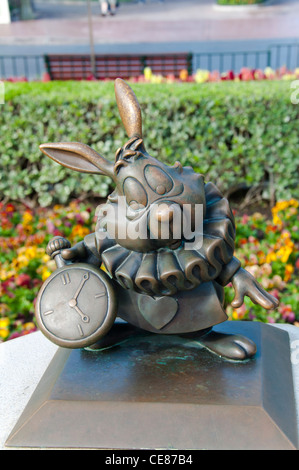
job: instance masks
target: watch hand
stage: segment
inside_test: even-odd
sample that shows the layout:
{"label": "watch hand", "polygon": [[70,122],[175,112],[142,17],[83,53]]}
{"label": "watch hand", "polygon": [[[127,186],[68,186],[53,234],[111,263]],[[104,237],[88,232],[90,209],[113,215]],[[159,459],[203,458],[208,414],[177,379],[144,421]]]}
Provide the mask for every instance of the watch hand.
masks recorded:
{"label": "watch hand", "polygon": [[87,273],[85,274],[84,274],[80,284],[73,298],[73,299],[77,300],[77,298],[84,284],[89,278],[89,274]]}
{"label": "watch hand", "polygon": [[68,303],[70,307],[75,309],[77,313],[81,316],[82,321],[87,323],[91,319],[88,316],[83,313],[77,305],[77,300],[74,298],[72,298]]}
{"label": "watch hand", "polygon": [[78,314],[80,315],[83,322],[88,323],[90,319],[89,318],[89,317],[82,312],[78,307],[77,305],[74,307]]}

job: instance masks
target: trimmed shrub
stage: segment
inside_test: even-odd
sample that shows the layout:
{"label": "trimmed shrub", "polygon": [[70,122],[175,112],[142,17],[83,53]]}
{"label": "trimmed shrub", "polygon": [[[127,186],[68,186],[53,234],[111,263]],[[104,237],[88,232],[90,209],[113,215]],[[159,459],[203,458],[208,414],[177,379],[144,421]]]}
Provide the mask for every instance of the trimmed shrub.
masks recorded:
{"label": "trimmed shrub", "polygon": [[[286,81],[256,82],[226,82],[198,84],[191,83],[153,84],[131,84],[142,106],[145,147],[153,156],[171,165],[178,159],[184,165],[192,165],[196,171],[204,174],[207,181],[213,181],[226,195],[239,185],[250,187],[261,186],[265,198],[289,199],[299,197],[298,182],[298,130],[299,106],[292,104],[290,83]],[[78,173],[64,168],[44,156],[37,147],[43,142],[80,141],[89,145],[105,157],[114,160],[115,150],[126,142],[127,138],[117,110],[112,82],[51,82],[47,83],[6,83],[5,104],[1,105],[0,126],[2,138],[0,144],[0,199],[18,200],[35,199],[41,206],[48,206],[56,202],[65,203],[72,198],[93,197],[106,197],[110,190],[111,182],[108,178]]]}

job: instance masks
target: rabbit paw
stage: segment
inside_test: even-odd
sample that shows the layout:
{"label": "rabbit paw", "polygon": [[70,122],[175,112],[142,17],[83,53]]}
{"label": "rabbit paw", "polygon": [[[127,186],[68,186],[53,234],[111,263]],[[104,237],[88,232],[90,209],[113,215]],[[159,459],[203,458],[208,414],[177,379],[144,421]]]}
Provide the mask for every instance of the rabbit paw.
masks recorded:
{"label": "rabbit paw", "polygon": [[49,242],[46,249],[46,253],[51,257],[53,257],[53,254],[57,252],[65,249],[69,249],[71,246],[70,242],[66,239],[60,236],[55,236],[57,237],[52,238]]}

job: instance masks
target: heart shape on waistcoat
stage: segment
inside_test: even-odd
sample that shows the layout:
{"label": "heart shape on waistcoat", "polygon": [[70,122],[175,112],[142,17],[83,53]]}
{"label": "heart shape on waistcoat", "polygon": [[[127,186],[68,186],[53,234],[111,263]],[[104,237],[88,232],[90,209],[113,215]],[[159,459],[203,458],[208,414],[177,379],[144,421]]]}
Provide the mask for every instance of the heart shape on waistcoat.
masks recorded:
{"label": "heart shape on waistcoat", "polygon": [[173,319],[177,312],[179,306],[177,301],[172,297],[152,297],[145,295],[141,295],[138,300],[138,305],[139,309],[146,321],[152,325],[155,328],[159,330],[161,329]]}

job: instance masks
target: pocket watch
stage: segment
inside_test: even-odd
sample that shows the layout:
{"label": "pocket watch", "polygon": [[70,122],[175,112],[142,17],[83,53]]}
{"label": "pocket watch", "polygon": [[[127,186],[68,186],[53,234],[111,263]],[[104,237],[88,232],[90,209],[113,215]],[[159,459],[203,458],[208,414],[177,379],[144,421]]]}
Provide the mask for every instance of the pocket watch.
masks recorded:
{"label": "pocket watch", "polygon": [[[59,346],[67,348],[83,348],[91,345],[107,334],[115,321],[117,309],[115,292],[111,280],[104,271],[92,265],[85,263],[78,263],[66,264],[62,257],[59,250],[52,254],[58,268],[45,281],[38,294],[35,307],[35,315],[39,328],[47,338]],[[65,244],[61,243],[62,249],[69,247]],[[68,240],[60,239],[64,241],[69,244]]]}

